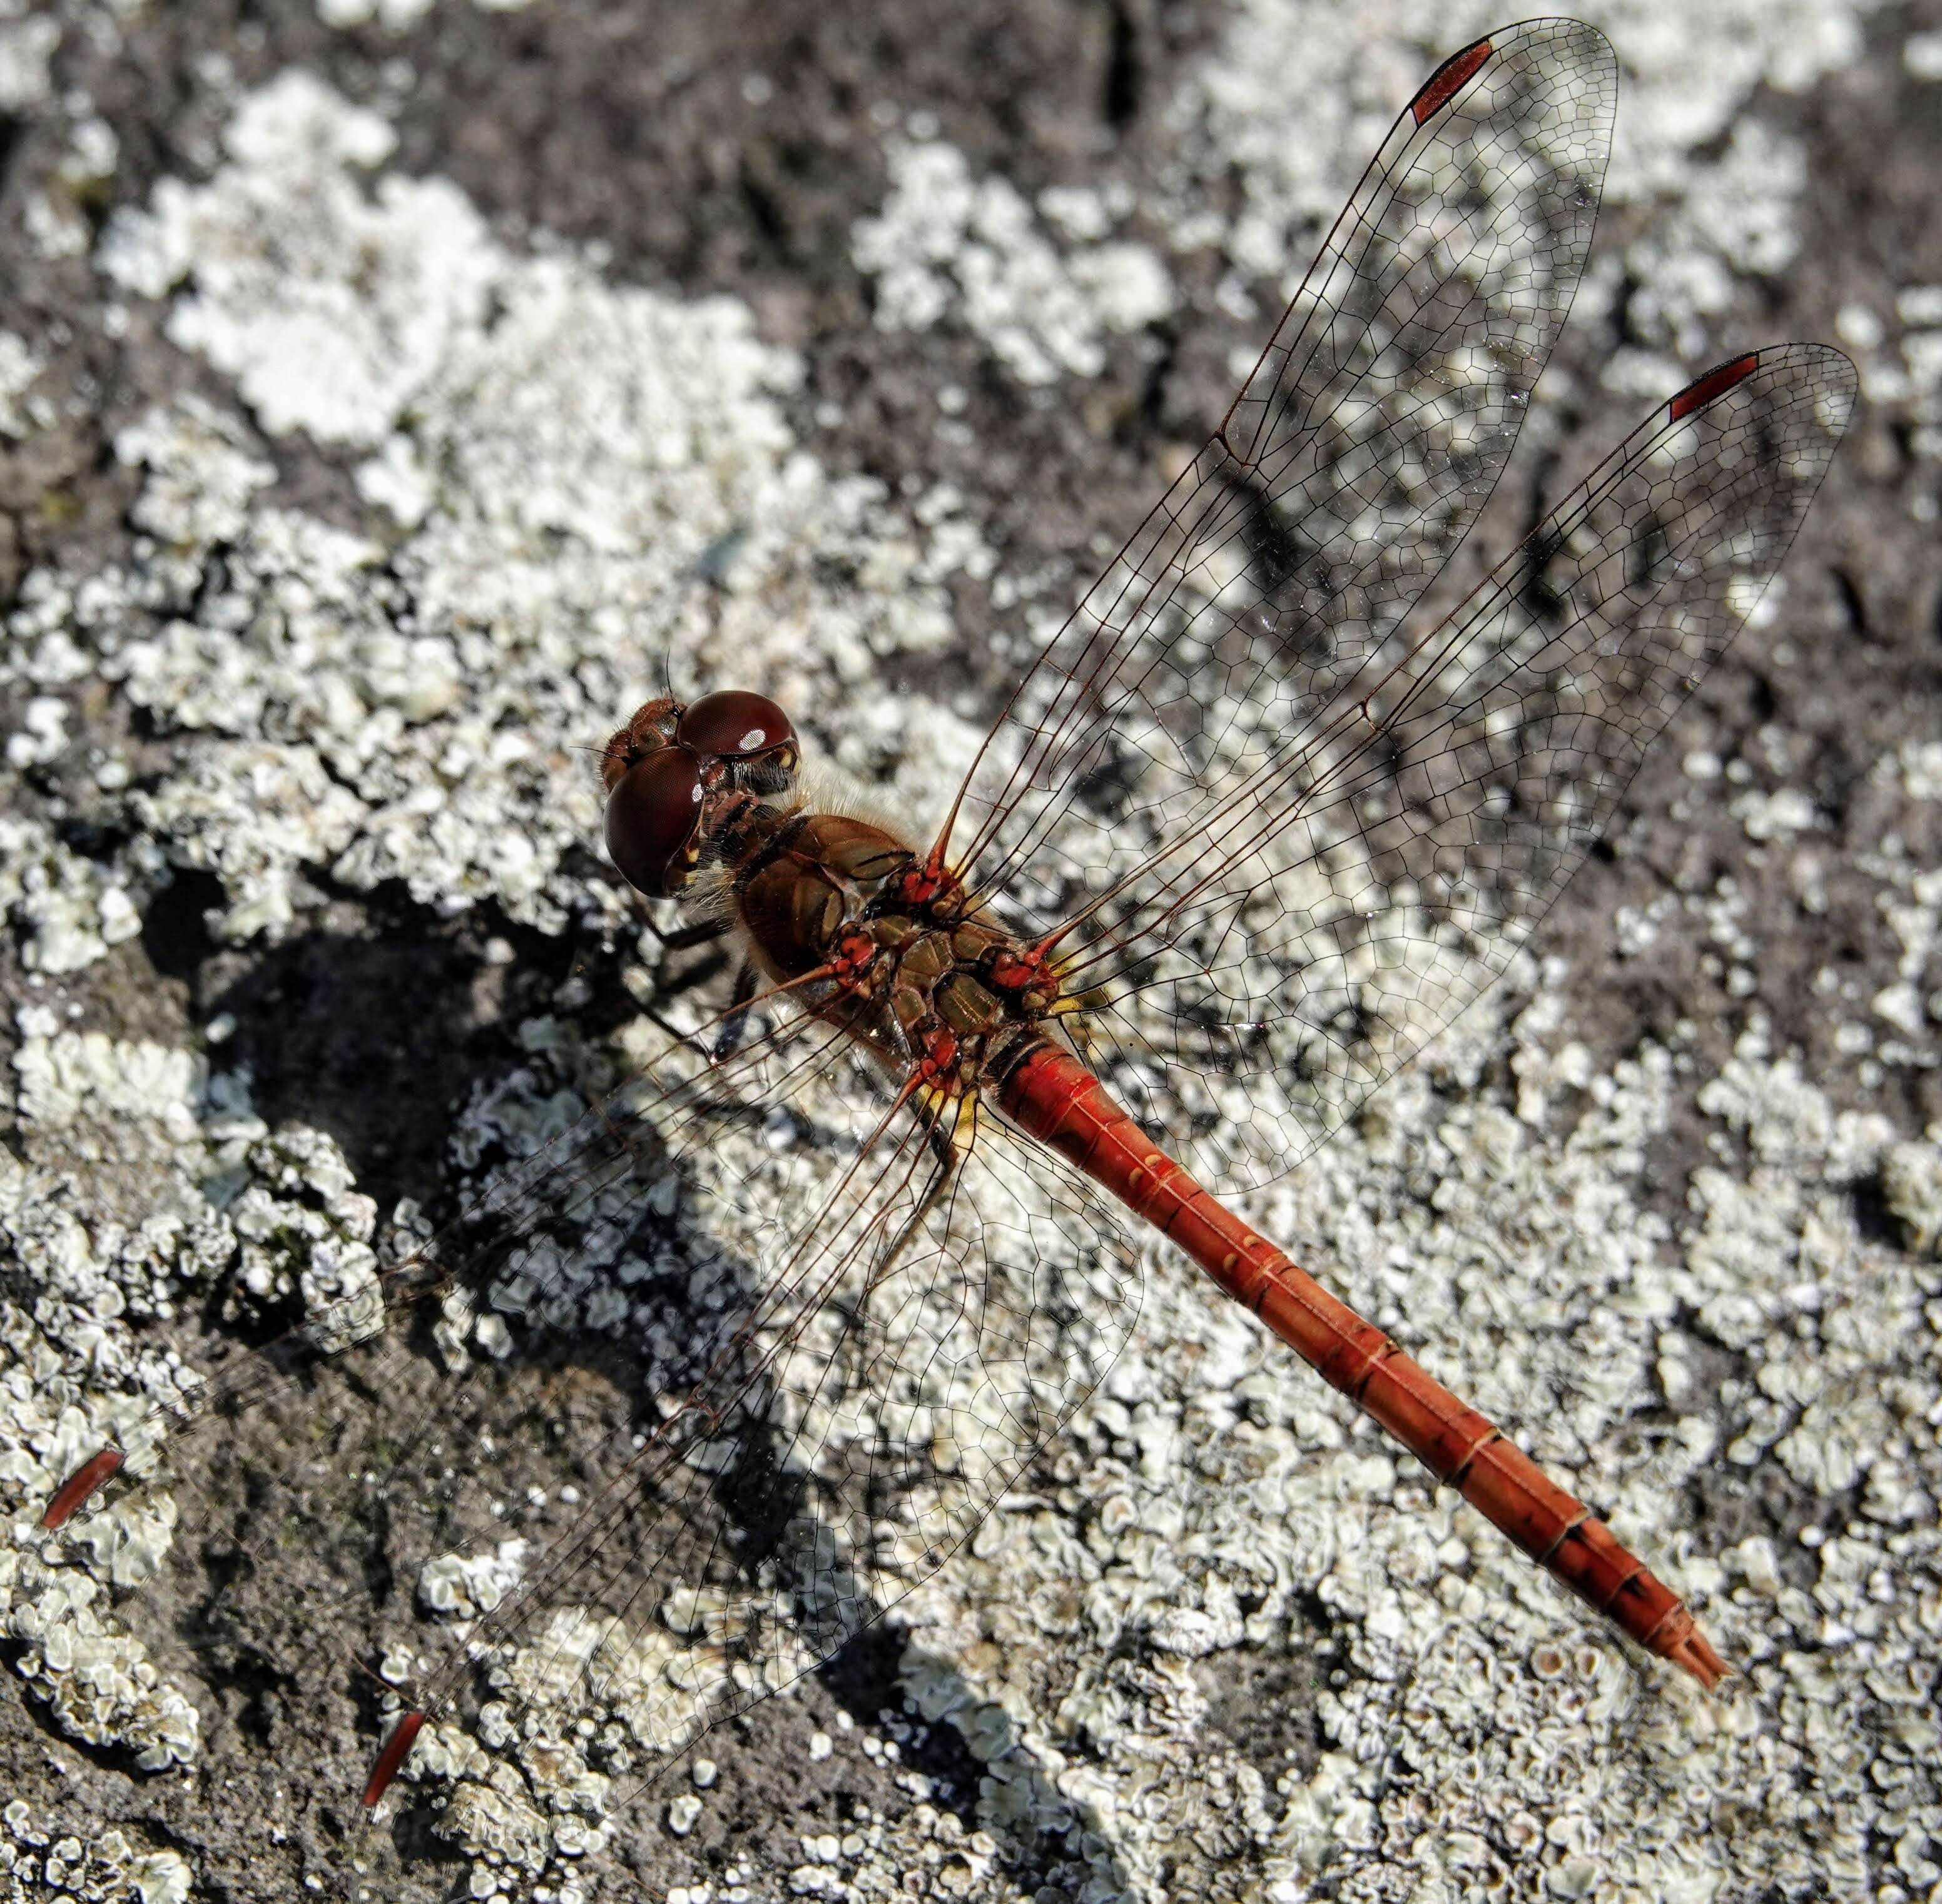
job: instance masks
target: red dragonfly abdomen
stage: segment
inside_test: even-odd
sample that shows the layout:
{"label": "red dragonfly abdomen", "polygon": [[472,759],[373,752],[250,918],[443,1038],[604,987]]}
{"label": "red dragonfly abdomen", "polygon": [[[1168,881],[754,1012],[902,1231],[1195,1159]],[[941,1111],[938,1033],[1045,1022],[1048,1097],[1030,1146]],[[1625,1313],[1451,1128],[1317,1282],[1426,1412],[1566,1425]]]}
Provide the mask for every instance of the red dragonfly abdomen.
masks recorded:
{"label": "red dragonfly abdomen", "polygon": [[1159,1229],[1424,1464],[1437,1480],[1453,1486],[1530,1557],[1647,1648],[1711,1687],[1727,1671],[1682,1601],[1621,1544],[1585,1505],[1551,1480],[1487,1419],[1438,1382],[1385,1333],[1335,1297],[1202,1187],[1184,1168],[1159,1149],[1082,1063],[1051,1043],[1034,1045],[1006,1075],[999,1101],[1017,1125],[1057,1149]]}

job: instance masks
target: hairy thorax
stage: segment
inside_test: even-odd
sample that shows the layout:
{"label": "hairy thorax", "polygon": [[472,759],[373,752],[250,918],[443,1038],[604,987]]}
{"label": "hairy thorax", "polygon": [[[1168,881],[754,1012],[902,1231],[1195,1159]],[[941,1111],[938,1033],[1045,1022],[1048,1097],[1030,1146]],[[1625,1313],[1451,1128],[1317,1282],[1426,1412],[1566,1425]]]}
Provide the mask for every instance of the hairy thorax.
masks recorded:
{"label": "hairy thorax", "polygon": [[685,705],[669,696],[644,704],[611,739],[602,755],[609,851],[629,883],[650,896],[694,899],[735,930],[754,975],[829,1022],[853,1033],[896,1077],[951,1094],[991,1086],[1044,1033],[1035,1029],[1061,1009],[1059,988],[1043,947],[1028,945],[1000,926],[935,853],[927,857],[875,820],[816,810],[798,784],[799,751],[793,725],[775,703],[747,690],[724,690]]}
{"label": "hairy thorax", "polygon": [[989,920],[954,880],[927,871],[920,854],[881,825],[849,815],[758,808],[724,840],[727,905],[758,969],[774,984],[808,979],[809,1004],[833,1022],[841,1023],[902,1070],[915,1065],[927,1082],[956,1089],[1000,1069],[1054,1007],[1057,992],[1040,960],[1013,934]]}

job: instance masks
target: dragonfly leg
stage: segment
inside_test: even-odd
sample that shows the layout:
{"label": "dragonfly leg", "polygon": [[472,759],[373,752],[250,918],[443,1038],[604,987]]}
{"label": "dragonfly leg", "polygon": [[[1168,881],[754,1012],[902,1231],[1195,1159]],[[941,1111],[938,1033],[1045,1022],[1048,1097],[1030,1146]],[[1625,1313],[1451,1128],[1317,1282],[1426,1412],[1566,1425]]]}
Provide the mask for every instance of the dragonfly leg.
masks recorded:
{"label": "dragonfly leg", "polygon": [[746,1038],[749,1021],[749,1006],[758,987],[759,975],[753,966],[745,963],[735,978],[730,1006],[715,1040],[712,1055],[715,1062],[720,1064],[739,1051]]}
{"label": "dragonfly leg", "polygon": [[651,917],[642,915],[642,923],[666,952],[678,952],[710,944],[727,935],[730,929],[730,922],[724,918],[706,919],[669,930],[663,930]]}
{"label": "dragonfly leg", "polygon": [[[731,954],[718,944],[729,930],[725,921],[707,920],[667,933],[645,921],[665,952],[676,953],[708,945],[716,947],[708,955],[672,976],[657,973],[653,997],[642,1003],[642,1015],[670,1038],[718,1061],[739,1046],[743,1010],[754,992],[756,975],[745,963],[737,974],[733,1015],[710,1048],[694,1032],[682,1030],[661,1012],[660,1004],[712,982],[731,966]],[[731,1042],[728,1036],[731,1027],[737,1033]]]}
{"label": "dragonfly leg", "polygon": [[895,1269],[905,1250],[948,1192],[961,1159],[970,1146],[975,1131],[977,1099],[969,1094],[952,1100],[954,1107],[948,1116],[932,1116],[928,1121],[925,1139],[936,1162],[936,1171],[914,1208],[871,1272],[869,1287],[873,1290]]}

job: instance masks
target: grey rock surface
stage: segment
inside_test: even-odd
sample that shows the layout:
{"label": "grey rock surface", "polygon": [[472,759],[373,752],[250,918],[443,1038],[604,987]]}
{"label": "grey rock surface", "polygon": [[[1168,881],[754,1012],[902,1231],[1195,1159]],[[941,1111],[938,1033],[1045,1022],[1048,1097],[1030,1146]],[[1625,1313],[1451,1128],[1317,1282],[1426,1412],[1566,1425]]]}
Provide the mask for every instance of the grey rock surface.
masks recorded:
{"label": "grey rock surface", "polygon": [[[356,1838],[354,1795],[382,1723],[369,1690],[314,1697],[310,1662],[259,1658],[219,1675],[150,1659],[145,1598],[49,1596],[32,1523],[54,1482],[110,1428],[328,1289],[354,1285],[387,1247],[400,1203],[443,1217],[479,1152],[540,1136],[612,1079],[660,957],[598,853],[596,749],[666,671],[683,687],[747,684],[782,699],[813,747],[900,814],[933,813],[1026,652],[1221,412],[1308,253],[1395,111],[1437,60],[1499,22],[1474,1],[657,7],[637,0],[0,4],[0,1896],[1929,1899],[1942,1887],[1942,16],[1932,5],[1613,0],[1619,140],[1592,263],[1514,462],[1452,583],[1474,577],[1604,448],[1691,375],[1750,343],[1840,344],[1861,375],[1846,447],[1759,617],[1694,694],[1511,977],[1252,1217],[1536,1452],[1692,1597],[1741,1676],[1713,1697],[1630,1653],[1163,1254],[1101,1398],[990,1524],[836,1662],[703,1742],[625,1807],[527,1759]],[[550,1482],[543,1437],[506,1456],[509,1495]]]}

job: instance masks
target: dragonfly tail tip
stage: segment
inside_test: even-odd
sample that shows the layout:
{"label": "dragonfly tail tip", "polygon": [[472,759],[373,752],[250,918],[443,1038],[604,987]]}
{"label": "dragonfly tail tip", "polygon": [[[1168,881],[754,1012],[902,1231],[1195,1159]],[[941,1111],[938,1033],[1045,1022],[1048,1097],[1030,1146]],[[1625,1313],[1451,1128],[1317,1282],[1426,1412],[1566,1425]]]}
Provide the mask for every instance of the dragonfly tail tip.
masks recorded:
{"label": "dragonfly tail tip", "polygon": [[1710,1691],[1732,1671],[1694,1625],[1674,1644],[1666,1657]]}

